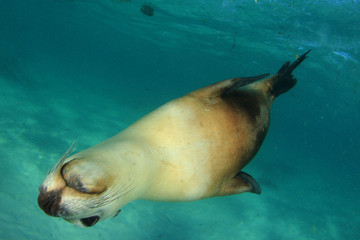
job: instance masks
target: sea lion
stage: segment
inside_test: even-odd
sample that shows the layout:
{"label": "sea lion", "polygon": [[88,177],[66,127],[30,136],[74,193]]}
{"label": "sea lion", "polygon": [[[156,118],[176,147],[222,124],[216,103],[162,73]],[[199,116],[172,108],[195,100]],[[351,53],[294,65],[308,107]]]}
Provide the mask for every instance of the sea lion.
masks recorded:
{"label": "sea lion", "polygon": [[213,197],[249,192],[260,194],[259,184],[248,174],[242,171],[259,150],[269,127],[270,109],[275,98],[292,88],[298,82],[291,73],[306,57],[310,50],[291,63],[287,61],[276,74],[268,78],[264,79],[268,74],[251,77],[228,79],[190,93],[165,104],[139,120],[120,133],[90,148],[70,156],[68,151],[53,168],[40,186],[38,201],[40,208],[49,215],[62,218],[76,225],[88,227],[119,213],[119,209],[127,203],[137,199],[167,201],[190,201]]}

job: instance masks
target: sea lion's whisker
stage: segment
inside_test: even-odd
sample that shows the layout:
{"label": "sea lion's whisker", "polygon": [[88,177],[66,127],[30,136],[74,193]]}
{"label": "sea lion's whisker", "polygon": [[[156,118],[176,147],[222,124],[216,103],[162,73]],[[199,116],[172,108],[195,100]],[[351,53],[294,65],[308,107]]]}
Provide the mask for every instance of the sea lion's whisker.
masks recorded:
{"label": "sea lion's whisker", "polygon": [[50,171],[48,174],[51,173],[56,172],[59,168],[59,167],[63,165],[63,163],[69,156],[74,150],[75,147],[77,143],[77,140],[75,140],[70,146],[67,150],[57,162],[54,166]]}
{"label": "sea lion's whisker", "polygon": [[134,190],[134,188],[132,182],[130,182],[127,186],[123,187],[117,188],[116,187],[112,189],[103,195],[99,196],[98,195],[90,200],[87,205],[90,208],[97,208],[106,205],[111,202],[126,195],[132,191]]}
{"label": "sea lion's whisker", "polygon": [[81,212],[88,209],[93,209],[101,207],[106,205],[113,201],[126,195],[131,192],[134,188],[135,187],[129,188],[133,185],[131,181],[127,186],[118,188],[113,188],[109,191],[108,192],[103,194],[104,195],[98,194],[100,195],[96,194],[91,198],[84,204],[71,206],[72,210],[72,212]]}

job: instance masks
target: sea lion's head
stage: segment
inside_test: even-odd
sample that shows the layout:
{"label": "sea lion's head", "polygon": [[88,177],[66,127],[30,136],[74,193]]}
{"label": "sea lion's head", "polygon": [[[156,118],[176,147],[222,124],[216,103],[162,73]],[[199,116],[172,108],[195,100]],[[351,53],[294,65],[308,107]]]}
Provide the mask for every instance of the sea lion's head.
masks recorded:
{"label": "sea lion's head", "polygon": [[61,218],[76,225],[88,227],[95,225],[98,222],[114,216],[118,215],[122,206],[129,202],[128,194],[133,190],[131,179],[126,178],[127,182],[118,186],[119,179],[113,173],[112,169],[101,161],[86,158],[79,158],[75,157],[70,157],[64,156],[53,168],[49,173],[41,185],[39,189],[38,203],[41,209],[48,215]]}

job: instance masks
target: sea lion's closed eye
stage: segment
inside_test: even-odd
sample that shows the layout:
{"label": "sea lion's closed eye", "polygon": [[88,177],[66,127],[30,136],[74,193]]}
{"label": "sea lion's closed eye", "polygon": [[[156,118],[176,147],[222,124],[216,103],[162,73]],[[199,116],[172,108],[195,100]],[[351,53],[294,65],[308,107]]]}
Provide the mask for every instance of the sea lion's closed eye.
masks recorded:
{"label": "sea lion's closed eye", "polygon": [[106,189],[105,185],[101,185],[101,172],[97,167],[92,165],[87,162],[85,162],[81,159],[74,159],[66,163],[65,163],[61,169],[61,174],[65,181],[66,185],[78,191],[83,193],[94,194],[98,194],[104,192]]}

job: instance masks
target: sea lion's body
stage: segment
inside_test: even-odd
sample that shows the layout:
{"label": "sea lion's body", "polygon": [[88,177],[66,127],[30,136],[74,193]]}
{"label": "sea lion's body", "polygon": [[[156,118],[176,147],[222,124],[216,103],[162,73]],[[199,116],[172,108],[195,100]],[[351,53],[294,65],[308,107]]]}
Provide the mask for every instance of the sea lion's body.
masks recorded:
{"label": "sea lion's body", "polygon": [[198,90],[167,103],[139,120],[119,134],[93,147],[61,160],[54,168],[40,188],[39,204],[48,215],[59,216],[75,224],[89,226],[94,225],[99,219],[103,220],[111,216],[121,207],[132,200],[139,199],[167,201],[187,201],[246,192],[260,193],[260,187],[251,176],[241,171],[246,164],[255,156],[263,141],[269,126],[271,106],[274,98],[293,87],[297,80],[290,74],[305,58],[305,54],[292,64],[286,63],[275,76],[260,81],[265,75],[249,78],[237,78],[226,80]]}
{"label": "sea lion's body", "polygon": [[[261,144],[269,125],[269,113],[271,101],[262,97],[263,101],[259,107],[260,111],[258,119],[253,119],[246,110],[225,101],[219,95],[210,100],[201,96],[202,89],[174,100],[157,109],[135,123],[119,134],[91,148],[73,156],[77,158],[87,157],[88,153],[93,156],[101,152],[101,159],[105,159],[102,148],[110,148],[111,162],[124,161],[115,155],[121,156],[125,154],[144,155],[125,160],[129,162],[133,162],[134,166],[146,166],[143,171],[142,176],[147,176],[148,179],[141,179],[146,183],[146,188],[141,195],[142,199],[170,201],[179,201],[196,200],[217,195],[224,195],[220,192],[223,183],[234,177],[250,160],[254,156]],[[251,103],[254,99],[249,99]]]}

